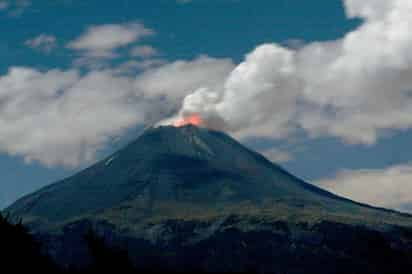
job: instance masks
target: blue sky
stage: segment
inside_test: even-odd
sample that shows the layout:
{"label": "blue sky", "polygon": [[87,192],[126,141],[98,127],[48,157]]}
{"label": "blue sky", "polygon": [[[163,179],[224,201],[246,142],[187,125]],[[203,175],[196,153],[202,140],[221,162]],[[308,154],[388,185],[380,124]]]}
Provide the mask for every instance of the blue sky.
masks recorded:
{"label": "blue sky", "polygon": [[[188,112],[184,107],[179,111],[185,96],[202,88],[222,91],[228,98],[250,92],[223,87],[223,82],[233,82],[243,77],[235,68],[250,54],[243,67],[247,74],[252,64],[258,76],[242,84],[253,89],[272,81],[279,88],[255,94],[250,98],[266,98],[266,103],[245,105],[248,114],[274,129],[269,132],[253,126],[254,118],[246,123],[228,101],[219,106],[228,119],[226,129],[249,146],[262,152],[298,176],[336,192],[364,202],[406,210],[412,202],[412,193],[408,182],[412,175],[409,165],[412,159],[408,150],[412,134],[412,123],[406,118],[411,100],[403,93],[410,83],[399,76],[411,71],[410,53],[401,47],[412,41],[409,36],[382,45],[375,43],[379,36],[371,35],[368,29],[357,31],[369,23],[390,20],[384,11],[399,8],[379,6],[371,1],[314,1],[289,0],[269,1],[222,0],[218,1],[195,0],[183,3],[172,0],[144,1],[61,0],[57,1],[0,1],[0,60],[0,116],[0,123],[8,131],[0,131],[0,208],[8,205],[21,196],[73,173],[106,156],[137,136],[144,124]],[[331,57],[344,67],[341,74],[348,73],[346,77],[331,76],[331,83],[318,83],[317,79],[326,78],[323,68]],[[277,68],[289,65],[289,56],[293,57],[293,71],[272,79],[270,75],[278,75]],[[297,74],[311,84],[302,92],[294,84]],[[367,83],[362,82],[349,70],[364,72]],[[387,76],[386,83],[395,83],[380,90],[382,75]],[[297,110],[291,115],[286,105],[292,101]],[[374,120],[375,112],[394,119]],[[313,94],[313,81],[325,93]],[[249,100],[235,97],[232,101],[243,104]],[[56,122],[52,115],[62,115],[62,123]],[[396,101],[385,100],[394,91],[392,98],[402,98]],[[57,104],[69,110],[58,112]],[[350,32],[356,32],[351,40],[346,38]],[[400,58],[407,60],[406,64],[398,65]],[[401,5],[407,5],[405,0],[395,0]],[[264,109],[266,113],[255,113],[258,108]],[[346,57],[339,51],[348,48]],[[296,95],[290,99],[291,90],[296,90]],[[317,58],[315,46],[322,52]],[[106,42],[112,32],[112,43]],[[184,78],[189,78],[197,79],[189,83]],[[119,109],[126,111],[117,117]],[[79,119],[79,125],[74,124],[73,119]],[[72,116],[77,110],[80,117]],[[401,108],[402,114],[393,110]],[[188,99],[190,112],[193,108]],[[104,116],[106,112],[116,115]],[[263,43],[270,46],[260,48]],[[82,108],[71,110],[82,104]],[[353,112],[360,112],[355,118]]]}

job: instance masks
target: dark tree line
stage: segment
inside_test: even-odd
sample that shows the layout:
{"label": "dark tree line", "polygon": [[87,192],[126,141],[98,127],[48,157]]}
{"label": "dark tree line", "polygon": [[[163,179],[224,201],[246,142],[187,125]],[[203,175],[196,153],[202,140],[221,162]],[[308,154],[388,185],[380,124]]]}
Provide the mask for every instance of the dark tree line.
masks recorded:
{"label": "dark tree line", "polygon": [[[0,215],[0,268],[14,271],[9,273],[28,273],[34,271],[41,271],[38,273],[55,273],[59,270],[48,257],[41,254],[40,250],[41,250],[40,244],[36,242],[21,223],[13,224],[9,222],[8,218]],[[0,271],[2,273],[7,273],[2,271]]]}
{"label": "dark tree line", "polygon": [[93,231],[89,231],[85,236],[92,259],[90,266],[86,269],[82,270],[61,270],[47,255],[42,253],[41,246],[20,222],[16,223],[10,222],[8,218],[0,214],[0,273],[56,273],[60,274],[81,273],[142,273],[133,267],[129,261],[127,252],[112,249],[106,246],[103,239],[96,235]]}
{"label": "dark tree line", "polygon": [[41,246],[22,224],[21,222],[15,223],[11,222],[8,217],[0,214],[0,273],[40,273],[45,274],[50,273],[63,274],[110,273],[133,274],[137,273],[154,274],[160,273],[165,274],[170,272],[161,271],[161,266],[157,269],[139,269],[134,267],[130,262],[127,251],[118,250],[108,247],[103,239],[91,230],[84,236],[91,258],[91,264],[85,269],[80,270],[76,269],[63,269],[58,267],[49,256],[43,253]]}

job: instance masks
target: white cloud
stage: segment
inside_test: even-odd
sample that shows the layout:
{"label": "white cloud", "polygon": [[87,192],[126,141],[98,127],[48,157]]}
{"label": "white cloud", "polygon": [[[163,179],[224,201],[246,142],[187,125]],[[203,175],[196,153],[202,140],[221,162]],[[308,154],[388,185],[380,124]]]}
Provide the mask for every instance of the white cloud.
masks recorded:
{"label": "white cloud", "polygon": [[42,34],[38,36],[29,40],[25,41],[25,45],[31,48],[41,51],[45,53],[49,53],[55,48],[57,44],[57,40],[55,36],[52,35]]}
{"label": "white cloud", "polygon": [[[372,144],[388,130],[412,128],[412,35],[409,30],[412,20],[412,2],[405,0],[384,1],[370,0],[359,1],[348,0],[344,2],[349,17],[360,16],[364,19],[363,25],[336,41],[311,43],[297,48],[286,48],[276,44],[262,44],[246,56],[245,61],[235,67],[230,59],[216,59],[205,56],[189,61],[178,61],[167,64],[153,63],[155,59],[147,59],[148,63],[127,61],[118,67],[102,70],[105,66],[98,62],[90,63],[90,59],[115,57],[119,48],[128,46],[155,32],[138,23],[103,25],[90,27],[78,38],[68,44],[69,48],[80,52],[80,61],[93,66],[91,72],[81,77],[76,70],[41,72],[30,69],[13,69],[0,80],[0,94],[5,93],[0,100],[0,120],[5,134],[0,134],[0,150],[51,164],[66,164],[73,165],[93,158],[94,153],[111,137],[120,134],[123,130],[148,119],[153,122],[183,105],[179,115],[199,112],[211,127],[223,128],[241,136],[266,136],[278,138],[287,138],[299,127],[312,136],[335,136],[352,143]],[[85,117],[95,117],[79,122],[84,128],[76,128],[78,134],[70,138],[61,136],[77,110],[74,103],[81,105],[82,100],[92,106]],[[18,123],[7,118],[7,110],[18,105],[14,118]],[[100,113],[107,109],[119,114],[106,118],[112,123],[104,123],[105,115]],[[60,113],[55,105],[62,102],[71,106]],[[133,69],[147,69],[134,79]],[[43,90],[52,94],[43,101]],[[82,94],[79,99],[74,101],[73,94]],[[15,143],[24,136],[29,138]],[[62,116],[54,120],[55,113]],[[50,136],[44,136],[44,132],[51,132]]]}
{"label": "white cloud", "polygon": [[117,77],[103,71],[89,73],[83,76],[74,70],[65,71],[53,70],[42,72],[26,68],[12,68],[8,73],[0,78],[0,150],[13,155],[23,156],[26,161],[36,160],[48,165],[57,165],[74,166],[94,160],[96,152],[100,149],[113,137],[120,135],[127,129],[144,120],[143,107],[134,94],[132,79]]}
{"label": "white cloud", "polygon": [[168,97],[175,98],[180,100],[198,86],[219,86],[230,71],[233,69],[234,65],[230,59],[216,59],[205,56],[201,56],[191,61],[178,61],[171,63],[149,70],[138,76],[135,85],[137,89],[142,91],[147,96],[155,97],[167,95]]}
{"label": "white cloud", "polygon": [[167,64],[166,60],[162,59],[148,59],[146,60],[139,60],[141,61],[132,60],[126,61],[113,68],[110,69],[114,74],[119,75],[124,75],[135,76],[136,74],[144,72],[146,70],[158,68],[162,66]]}
{"label": "white cloud", "polygon": [[130,44],[146,36],[154,35],[154,32],[143,25],[138,23],[128,23],[126,24],[110,24],[94,26],[89,27],[80,37],[73,41],[69,43],[68,47],[73,49],[80,50],[100,51],[111,50]]}
{"label": "white cloud", "polygon": [[259,46],[218,85],[211,86],[205,85],[195,87],[192,92],[184,101],[184,106],[180,112],[180,116],[193,112],[198,112],[207,120],[211,117],[220,119],[225,129],[230,130],[240,136],[261,135],[272,137],[283,138],[293,133],[295,128],[302,128],[311,136],[336,136],[350,143],[374,144],[379,137],[389,130],[404,130],[412,127],[412,53],[412,34],[409,29],[412,24],[412,2],[408,0],[381,1],[373,0],[345,0],[345,7],[349,17],[361,17],[365,20],[360,27],[336,41],[311,43],[295,49],[289,49],[276,44],[267,44]]}
{"label": "white cloud", "polygon": [[401,210],[409,210],[412,203],[412,164],[393,166],[385,169],[367,170],[347,170],[340,173],[334,178],[322,180],[315,184],[335,193],[349,198],[354,200],[376,206]]}
{"label": "white cloud", "polygon": [[221,83],[217,83],[213,86],[206,85],[200,86],[191,94],[184,99],[180,116],[196,112],[201,114],[209,127],[220,127],[243,136],[258,135],[265,135],[273,137],[284,137],[288,135],[291,129],[290,121],[295,113],[295,101],[298,94],[299,81],[294,77],[295,69],[294,60],[295,56],[294,52],[276,45],[262,45],[246,56],[246,60],[237,66],[225,77]]}
{"label": "white cloud", "polygon": [[157,50],[153,47],[149,45],[145,45],[141,46],[136,46],[131,49],[130,54],[133,57],[139,57],[144,59],[156,56],[159,54]]}
{"label": "white cloud", "polygon": [[[176,98],[182,99],[193,87],[203,83],[221,82],[222,76],[216,72],[225,73],[233,68],[230,61],[202,57],[192,61],[171,63],[149,70],[136,78],[136,73],[125,74],[116,69],[91,71],[83,75],[76,69],[64,71],[56,69],[42,72],[31,68],[17,67],[12,68],[4,75],[0,77],[0,151],[13,155],[23,157],[27,162],[37,161],[49,166],[59,165],[66,166],[76,166],[94,161],[98,151],[106,146],[111,139],[122,135],[128,129],[140,124],[153,123],[165,117],[176,105]],[[190,70],[190,78],[185,77]],[[163,86],[157,81],[162,81]],[[169,83],[173,88],[168,88]]]}
{"label": "white cloud", "polygon": [[116,49],[127,46],[140,40],[145,37],[154,35],[154,31],[146,27],[142,24],[132,22],[134,23],[116,24],[110,24],[91,26],[79,37],[68,43],[67,47],[73,50],[81,51],[82,57],[75,62],[82,64],[88,64],[102,58],[113,58],[117,56]]}
{"label": "white cloud", "polygon": [[158,98],[165,102],[161,113],[155,117],[150,122],[154,124],[158,122],[177,110],[181,105],[183,98],[189,94],[195,87],[205,85],[218,87],[222,82],[225,77],[234,67],[233,62],[229,59],[216,59],[205,56],[201,56],[191,61],[178,61],[161,66],[146,70],[145,72],[138,76],[135,82],[135,88],[143,94],[145,98],[152,100]]}
{"label": "white cloud", "polygon": [[149,59],[138,62],[137,67],[141,70],[146,70],[151,69],[158,68],[162,65],[163,65],[167,64],[166,60],[159,58],[155,58],[153,59]]}

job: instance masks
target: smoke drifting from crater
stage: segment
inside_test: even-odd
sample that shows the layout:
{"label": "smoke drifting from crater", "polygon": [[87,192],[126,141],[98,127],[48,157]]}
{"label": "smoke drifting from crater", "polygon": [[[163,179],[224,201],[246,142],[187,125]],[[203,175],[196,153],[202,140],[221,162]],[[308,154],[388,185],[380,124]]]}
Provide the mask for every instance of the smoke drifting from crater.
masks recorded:
{"label": "smoke drifting from crater", "polygon": [[[247,55],[242,63],[235,65],[231,59],[200,56],[192,60],[178,60],[151,68],[144,71],[122,73],[121,65],[112,64],[99,68],[99,61],[84,71],[77,67],[66,69],[44,69],[25,67],[10,67],[7,73],[0,75],[0,153],[22,157],[28,162],[36,161],[48,166],[76,166],[96,160],[96,155],[115,139],[139,125],[153,123],[171,115],[170,119],[160,122],[172,125],[195,115],[200,116],[202,126],[230,132],[237,137],[251,137],[290,138],[298,130],[314,137],[334,136],[351,143],[373,144],[389,130],[402,130],[412,128],[412,34],[409,29],[412,24],[412,2],[408,0],[345,0],[345,8],[349,18],[359,17],[364,20],[360,27],[336,41],[316,42],[291,48],[287,48],[275,43],[261,45]],[[125,28],[123,37],[107,37],[107,31],[92,32],[86,31],[68,45],[76,54],[89,55],[93,49],[121,54],[118,50],[154,32],[147,27],[130,23],[117,25],[114,29]],[[99,43],[74,47],[75,41],[96,41],[102,39],[107,44],[104,50]],[[105,30],[109,25],[103,25],[93,30]]]}
{"label": "smoke drifting from crater", "polygon": [[174,124],[175,127],[182,127],[188,125],[201,126],[203,125],[203,121],[201,117],[197,114],[194,114],[186,117],[184,117],[180,120],[177,120]]}
{"label": "smoke drifting from crater", "polygon": [[297,49],[289,49],[276,44],[266,44],[259,46],[246,56],[245,60],[228,75],[222,84],[214,87],[203,86],[196,89],[183,100],[181,111],[171,121],[197,114],[203,119],[204,125],[233,132],[240,136],[255,135],[283,138],[297,129],[303,129],[311,136],[325,135],[339,137],[350,143],[374,144],[381,134],[388,130],[412,128],[412,122],[412,34],[409,29],[412,24],[412,2],[408,0],[346,0],[344,4],[349,18],[361,18],[365,21],[359,28],[349,33],[341,39],[335,41],[311,43]]}

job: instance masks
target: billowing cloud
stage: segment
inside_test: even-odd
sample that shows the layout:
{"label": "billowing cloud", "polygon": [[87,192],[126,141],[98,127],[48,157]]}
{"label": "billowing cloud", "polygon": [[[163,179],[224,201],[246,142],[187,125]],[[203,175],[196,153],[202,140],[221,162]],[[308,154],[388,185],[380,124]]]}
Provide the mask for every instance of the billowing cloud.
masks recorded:
{"label": "billowing cloud", "polygon": [[[171,63],[147,71],[136,78],[135,74],[124,75],[115,69],[109,70],[97,70],[82,74],[76,69],[39,71],[31,68],[17,67],[11,68],[8,73],[0,77],[0,151],[11,155],[22,156],[27,162],[38,161],[46,165],[76,166],[93,161],[98,151],[106,146],[111,139],[122,135],[128,129],[140,124],[153,123],[166,116],[176,104],[177,98],[182,99],[194,86],[222,81],[220,73],[226,73],[233,68],[229,60],[219,60],[206,57],[201,57],[192,61]],[[184,77],[189,70],[191,78]],[[161,86],[158,81],[163,81]]]}
{"label": "billowing cloud", "polygon": [[104,72],[92,72],[82,76],[75,70],[64,71],[56,70],[41,72],[26,68],[12,68],[8,73],[0,78],[0,150],[13,155],[23,156],[26,161],[36,160],[48,165],[58,165],[73,166],[93,160],[96,153],[112,137],[122,134],[124,130],[140,122],[144,119],[141,108],[135,97],[130,79],[120,77],[116,77]]}
{"label": "billowing cloud", "polygon": [[234,67],[233,62],[229,59],[217,59],[206,56],[201,56],[191,61],[178,61],[167,64],[151,69],[147,70],[136,78],[135,84],[135,88],[144,94],[145,98],[152,98],[167,99],[161,116],[159,116],[149,122],[154,123],[178,110],[181,106],[183,98],[189,94],[196,87],[205,85],[218,88],[221,84],[223,80]]}
{"label": "billowing cloud", "polygon": [[42,34],[26,41],[25,40],[25,45],[33,49],[35,49],[41,51],[45,53],[49,53],[56,47],[57,41],[56,37],[52,35]]}
{"label": "billowing cloud", "polygon": [[147,96],[154,97],[167,95],[168,97],[175,98],[180,100],[194,89],[200,86],[209,86],[218,88],[229,73],[234,68],[233,62],[229,59],[217,59],[206,56],[201,56],[191,61],[178,61],[163,65],[154,69],[148,70],[144,73],[138,76],[135,83],[136,88],[141,91]]}
{"label": "billowing cloud", "polygon": [[[368,0],[360,1],[346,0],[345,5],[348,16],[364,18],[363,25],[336,41],[308,43],[297,47],[284,47],[278,44],[262,44],[247,55],[244,61],[235,67],[231,59],[219,59],[203,56],[190,61],[179,61],[163,64],[164,60],[149,59],[144,72],[137,76],[132,71],[145,63],[130,60],[117,67],[99,67],[99,63],[94,63],[91,71],[82,76],[77,69],[68,71],[54,70],[43,72],[26,68],[14,68],[0,78],[0,150],[51,165],[57,164],[74,165],[93,159],[96,153],[110,138],[120,135],[127,129],[143,122],[154,122],[175,111],[179,117],[198,112],[210,127],[228,130],[239,136],[267,136],[273,138],[288,138],[298,129],[302,129],[312,136],[335,136],[351,143],[372,144],[388,130],[412,128],[412,35],[409,30],[412,20],[412,2],[405,0],[384,1]],[[95,26],[88,28],[80,37],[69,43],[68,47],[79,52],[82,58],[106,58],[115,56],[119,48],[128,46],[155,32],[138,23],[126,23]]]}
{"label": "billowing cloud", "polygon": [[259,46],[245,57],[245,61],[237,66],[220,85],[209,86],[205,85],[196,87],[184,100],[179,116],[183,116],[195,112],[201,114],[206,121],[210,119],[221,121],[220,126],[241,136],[260,135],[282,138],[293,133],[295,129],[302,128],[311,136],[336,136],[350,143],[372,144],[388,130],[400,130],[412,127],[412,53],[412,36],[410,29],[412,22],[412,2],[408,0],[380,1],[372,0],[345,0],[345,7],[349,18],[360,17],[365,21],[360,27],[336,41],[310,43],[297,48],[286,48],[276,44],[266,44]]}
{"label": "billowing cloud", "polygon": [[390,167],[385,169],[367,170],[348,170],[340,172],[335,178],[327,179],[316,182],[317,185],[338,194],[354,200],[376,206],[411,212],[412,198],[412,164],[406,164]]}

